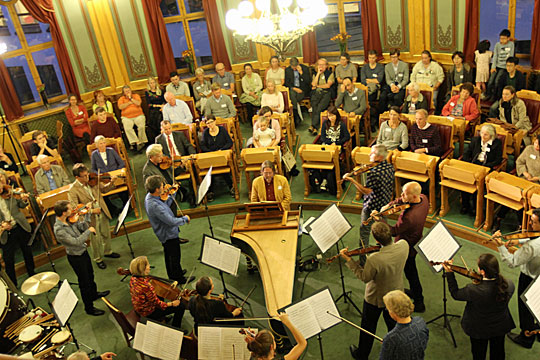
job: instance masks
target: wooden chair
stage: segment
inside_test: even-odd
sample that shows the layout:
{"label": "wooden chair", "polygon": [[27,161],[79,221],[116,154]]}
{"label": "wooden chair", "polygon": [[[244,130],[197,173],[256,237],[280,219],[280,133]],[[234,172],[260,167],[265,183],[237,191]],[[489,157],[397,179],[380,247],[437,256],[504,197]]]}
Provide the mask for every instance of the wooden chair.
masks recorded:
{"label": "wooden chair", "polygon": [[[341,179],[339,161],[339,156],[342,146],[330,145],[302,144],[299,149],[299,153],[302,160],[302,167],[304,171],[304,176],[305,188],[304,195],[308,196],[310,192],[309,174],[309,170],[334,170],[336,182]],[[340,185],[337,185],[337,199],[341,198],[342,189]]]}
{"label": "wooden chair", "polygon": [[442,152],[441,159],[453,158],[454,152],[454,140],[458,140],[460,148],[460,155],[462,154],[464,147],[466,120],[457,118],[451,119],[441,116],[429,115],[427,121],[432,124],[436,124],[438,126],[442,144]]}
{"label": "wooden chair", "polygon": [[[233,143],[232,149],[235,157],[237,157],[238,146],[236,138],[236,131],[234,123],[234,118],[222,119],[224,118],[219,118],[215,120],[215,125],[224,127],[227,131]],[[197,139],[198,147],[197,152],[202,152],[199,141],[202,137],[204,132],[207,127],[206,123],[200,121],[199,125],[199,129],[200,133],[195,137]],[[237,175],[238,173],[238,169],[236,169]]]}
{"label": "wooden chair", "polygon": [[291,138],[289,141],[289,148],[292,150],[297,138],[295,125],[294,120],[293,112],[292,103],[290,99],[290,93],[288,88],[282,85],[277,85],[276,90],[281,92],[283,97],[284,103],[284,114],[288,114],[286,125],[287,125],[287,132]]}
{"label": "wooden chair", "polygon": [[[134,177],[132,172],[132,168],[127,150],[125,144],[121,138],[105,138],[106,146],[114,149],[119,155],[126,165],[126,168],[130,174],[132,183],[136,186],[136,177]],[[87,152],[90,159],[92,153],[97,147],[94,143],[90,143],[92,144],[87,145]]]}
{"label": "wooden chair", "polygon": [[280,152],[278,145],[273,147],[257,148],[244,148],[241,152],[241,158],[244,165],[244,170],[247,183],[248,193],[248,198],[251,198],[251,192],[252,180],[251,173],[255,174],[255,178],[260,172],[262,163],[267,160],[271,161],[275,164],[277,174],[283,175]]}
{"label": "wooden chair", "polygon": [[132,347],[132,342],[134,338],[135,334],[136,324],[140,321],[140,316],[132,309],[129,313],[125,314],[104,297],[101,298],[106,305],[109,310],[120,327],[123,335],[128,347]]}
{"label": "wooden chair", "polygon": [[237,174],[235,170],[237,166],[233,163],[237,160],[233,155],[232,150],[223,150],[212,152],[195,154],[195,160],[194,162],[199,182],[201,182],[204,177],[208,172],[211,166],[212,168],[212,175],[225,174],[229,173],[232,177],[232,181],[235,192],[235,199],[239,201],[239,191]]}
{"label": "wooden chair", "polygon": [[[381,128],[382,124],[390,119],[389,112],[390,111],[386,111],[386,112],[380,114],[379,117],[379,129]],[[410,132],[410,128],[412,124],[412,123],[409,119],[406,114],[400,114],[400,121],[406,125],[407,127],[408,132]],[[378,132],[377,135],[369,142],[368,146],[370,147],[376,144],[379,134]]]}
{"label": "wooden chair", "polygon": [[[480,103],[481,99],[481,90],[476,87],[474,87],[474,92],[469,96],[471,96],[475,99],[479,113],[481,112],[481,107]],[[467,124],[467,130],[470,129],[474,129],[476,125],[480,124],[481,116],[479,116],[471,122]],[[460,85],[455,85],[457,86],[453,86],[451,92],[451,96],[454,96],[460,93]]]}
{"label": "wooden chair", "polygon": [[439,165],[440,175],[441,179],[440,183],[441,187],[441,208],[439,214],[442,217],[446,215],[450,209],[448,199],[448,189],[454,189],[472,194],[476,193],[476,216],[474,226],[479,227],[483,220],[483,213],[484,203],[483,199],[484,193],[485,178],[490,170],[489,168],[471,163],[453,159],[444,159]]}
{"label": "wooden chair", "polygon": [[[243,146],[243,139],[241,131],[239,122],[238,117],[233,117],[231,118],[226,118],[229,120],[229,124],[233,125],[232,129],[234,132],[234,136],[235,134],[233,141],[235,144],[235,156],[237,156],[238,157]],[[217,120],[224,119],[219,117],[215,119]]]}
{"label": "wooden chair", "polygon": [[507,173],[494,171],[487,175],[485,179],[487,192],[485,196],[487,200],[486,207],[486,219],[484,227],[484,231],[489,231],[492,227],[494,215],[494,204],[500,204],[516,211],[523,210],[522,227],[525,228],[527,224],[525,223],[527,207],[527,192],[537,185],[529,181]]}
{"label": "wooden chair", "polygon": [[186,138],[196,150],[198,147],[198,140],[196,134],[196,124],[190,124],[188,125],[180,123],[173,123],[175,124],[171,124],[172,130],[175,131],[182,132]]}
{"label": "wooden chair", "polygon": [[510,134],[510,138],[508,142],[504,152],[508,155],[514,155],[514,158],[517,159],[521,151],[521,147],[523,138],[527,136],[527,132],[524,130],[516,128],[514,125],[498,119],[496,118],[488,118],[486,122],[503,129]]}
{"label": "wooden chair", "polygon": [[[418,83],[420,92],[426,99],[428,103],[429,111],[428,110],[429,115],[434,114],[435,110],[434,101],[434,91],[432,87],[427,84],[423,83]],[[409,94],[408,89],[406,89],[405,99]]]}
{"label": "wooden chair", "polygon": [[436,165],[440,158],[435,156],[424,154],[419,154],[412,152],[394,150],[393,153],[392,160],[395,170],[395,188],[396,194],[401,194],[401,179],[405,179],[425,183],[429,181],[429,212],[430,214],[434,212],[436,207],[436,195],[435,191],[436,171]]}
{"label": "wooden chair", "polygon": [[[26,167],[27,171],[31,178],[33,185],[34,192],[37,193],[36,183],[35,180],[35,176],[36,172],[40,169],[40,166],[37,161],[34,161],[26,165]],[[49,157],[51,164],[56,165],[60,165],[68,175],[70,172],[67,171],[63,161],[62,157],[58,156],[55,157]]]}
{"label": "wooden chair", "polygon": [[[527,211],[525,212],[526,216],[525,220],[525,224],[528,225],[534,209],[539,208],[540,208],[540,186],[535,186],[529,190],[526,195],[527,197]],[[525,227],[522,229],[526,231],[529,229]]]}
{"label": "wooden chair", "polygon": [[517,97],[524,101],[527,109],[527,114],[529,118],[532,125],[532,129],[527,133],[533,140],[540,132],[540,94],[534,91],[530,90],[521,90],[516,93]]}
{"label": "wooden chair", "polygon": [[356,146],[360,146],[360,121],[364,122],[363,123],[363,130],[365,135],[364,142],[365,145],[369,144],[371,137],[370,109],[370,105],[368,99],[369,90],[367,86],[361,83],[357,82],[358,83],[354,83],[354,86],[365,93],[366,105],[366,111],[362,115],[357,117],[354,121],[356,128],[355,134],[356,138]]}
{"label": "wooden chair", "polygon": [[[281,132],[280,137],[281,137],[279,145],[283,150],[286,143],[291,151],[294,144],[293,138],[290,134],[290,119],[288,113],[273,113],[270,119],[276,119],[279,121]],[[255,123],[259,120],[259,115],[255,115],[252,120],[252,128],[255,128]]]}
{"label": "wooden chair", "polygon": [[[341,145],[342,151],[340,154],[340,160],[345,164],[347,172],[351,167],[351,161],[352,141],[351,139]],[[321,133],[323,121],[324,122],[328,121],[327,113],[325,110],[324,117],[322,112],[321,115],[321,124],[318,132],[319,134],[314,138],[313,144],[318,144],[325,145],[321,143]],[[340,113],[341,117],[341,126],[349,127],[348,117],[345,115],[343,118],[343,113]]]}
{"label": "wooden chair", "polygon": [[[34,142],[32,138],[33,134],[39,130],[35,130],[24,133],[19,140],[20,145],[23,150],[27,160],[26,164],[30,164],[33,160],[32,159],[31,151],[30,150],[31,146]],[[44,130],[43,133],[47,136],[46,132]]]}
{"label": "wooden chair", "polygon": [[201,118],[196,108],[195,103],[196,103],[193,97],[189,96],[181,95],[176,95],[175,97],[176,99],[184,101],[188,106],[193,117],[193,122],[197,121]]}

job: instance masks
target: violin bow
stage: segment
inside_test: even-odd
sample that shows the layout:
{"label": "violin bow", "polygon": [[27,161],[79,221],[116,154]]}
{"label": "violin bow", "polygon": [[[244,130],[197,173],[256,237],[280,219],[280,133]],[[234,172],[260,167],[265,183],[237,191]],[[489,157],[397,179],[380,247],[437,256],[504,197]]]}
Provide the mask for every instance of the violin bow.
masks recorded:
{"label": "violin bow", "polygon": [[470,272],[470,269],[464,259],[462,255],[460,255],[462,261],[464,265],[468,272],[469,270]]}
{"label": "violin bow", "polygon": [[189,279],[190,279],[194,272],[196,268],[195,266],[194,266],[187,279],[186,280],[186,281],[182,286],[181,290],[184,290],[187,284]]}
{"label": "violin bow", "polygon": [[340,319],[350,325],[370,335],[380,342],[382,343],[383,341],[383,339],[372,333],[367,330],[366,330],[350,321],[340,316],[333,314],[330,311],[326,311],[326,313],[336,318]]}
{"label": "violin bow", "polygon": [[244,305],[255,289],[256,288],[256,284],[249,292],[246,297],[242,302],[239,307],[239,308],[243,308]]}

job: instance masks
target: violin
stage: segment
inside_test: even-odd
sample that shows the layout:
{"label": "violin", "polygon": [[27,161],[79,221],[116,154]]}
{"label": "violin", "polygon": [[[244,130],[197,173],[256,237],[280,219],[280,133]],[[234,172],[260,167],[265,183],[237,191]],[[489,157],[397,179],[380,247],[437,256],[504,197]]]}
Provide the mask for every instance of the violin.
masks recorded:
{"label": "violin", "polygon": [[[89,176],[88,185],[92,187],[94,187],[99,182],[106,184],[110,183],[112,180],[112,176],[108,173],[99,174],[95,173],[90,173]],[[126,179],[126,176],[122,175],[117,175],[116,178]]]}
{"label": "violin", "polygon": [[483,278],[481,274],[478,274],[475,270],[471,270],[464,267],[452,264],[445,262],[436,262],[430,261],[431,266],[444,264],[447,266],[454,272],[469,278],[473,280],[474,283],[479,283],[481,282]]}
{"label": "violin", "polygon": [[360,165],[352,171],[343,175],[343,179],[346,177],[352,177],[357,175],[368,171],[378,165],[378,162],[374,162],[372,163],[366,164],[362,164]]}
{"label": "violin", "polygon": [[13,188],[9,185],[4,185],[1,189],[0,196],[4,199],[8,199],[12,196],[13,196],[18,199],[19,199],[23,196],[27,196],[31,195],[29,193],[25,193],[23,189],[21,188]]}
{"label": "violin", "polygon": [[160,198],[162,201],[166,201],[168,199],[169,195],[174,195],[179,190],[180,186],[177,182],[176,184],[173,185],[167,184],[164,185],[164,190],[162,194],[161,193]]}
{"label": "violin", "polygon": [[[350,257],[358,255],[365,255],[377,252],[381,249],[381,245],[377,245],[373,246],[364,248],[359,248],[344,252],[346,253],[344,254]],[[326,260],[328,264],[332,263],[334,260],[338,258],[342,254],[338,254],[336,255],[331,257]]]}
{"label": "violin", "polygon": [[519,231],[518,232],[514,232],[503,235],[494,235],[490,238],[486,240],[483,241],[484,244],[491,242],[493,242],[497,243],[494,239],[507,240],[505,245],[507,248],[515,244],[511,241],[513,240],[519,240],[529,238],[533,238],[540,237],[540,232],[536,231],[527,231],[523,232]]}
{"label": "violin", "polygon": [[73,224],[79,221],[80,216],[84,216],[90,213],[91,209],[91,205],[89,204],[78,204],[76,208],[72,210],[72,212],[68,217],[67,219],[69,223]]}
{"label": "violin", "polygon": [[174,169],[177,168],[182,165],[183,162],[182,157],[177,155],[172,159],[168,156],[163,156],[161,161],[159,164],[160,169],[164,170],[169,169],[172,165]]}
{"label": "violin", "polygon": [[525,330],[524,332],[525,336],[529,337],[540,334],[540,330],[536,330],[528,331],[530,330]]}
{"label": "violin", "polygon": [[256,333],[250,328],[246,329],[242,328],[239,331],[239,333],[246,336],[255,337],[256,335]]}
{"label": "violin", "polygon": [[379,217],[384,216],[388,216],[410,208],[410,204],[406,203],[404,204],[398,205],[400,204],[395,204],[391,206],[383,211],[372,213],[367,220],[362,222],[362,224],[367,226],[375,217],[377,221]]}

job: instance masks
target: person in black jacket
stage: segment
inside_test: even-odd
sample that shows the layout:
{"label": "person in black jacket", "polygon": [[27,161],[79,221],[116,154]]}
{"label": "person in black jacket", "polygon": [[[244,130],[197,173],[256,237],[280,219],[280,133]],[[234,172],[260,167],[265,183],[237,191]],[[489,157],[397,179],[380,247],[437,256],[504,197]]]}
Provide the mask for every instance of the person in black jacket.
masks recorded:
{"label": "person in black jacket", "polygon": [[[183,156],[191,154],[195,154],[195,149],[186,137],[181,131],[173,131],[171,122],[169,120],[165,120],[161,122],[161,132],[163,133],[155,138],[155,143],[161,145],[163,149],[163,155],[171,157],[169,156],[173,155],[178,156]],[[171,146],[174,149],[171,152]]]}
{"label": "person in black jacket", "polygon": [[445,270],[451,295],[455,300],[467,302],[461,322],[464,332],[470,337],[473,360],[486,360],[488,342],[490,351],[490,359],[505,359],[504,343],[506,333],[515,328],[515,324],[510,313],[508,306],[509,301],[515,289],[514,283],[500,274],[498,261],[493,254],[482,254],[478,259],[478,273],[483,277],[479,283],[471,283],[460,289],[458,285],[453,272],[447,264],[442,264]]}
{"label": "person in black jacket", "polygon": [[292,57],[290,60],[290,66],[285,69],[285,80],[284,85],[289,88],[289,93],[293,109],[294,119],[296,125],[298,125],[303,119],[299,103],[303,99],[309,96],[311,91],[311,77],[309,69],[306,65],[300,63],[296,57]]}
{"label": "person in black jacket", "polygon": [[457,51],[452,54],[452,61],[454,64],[448,73],[447,79],[448,79],[447,93],[445,96],[445,103],[449,101],[452,96],[452,87],[463,84],[468,82],[473,84],[473,72],[469,65],[465,61],[465,56],[462,51]]}
{"label": "person in black jacket", "polygon": [[2,145],[0,145],[0,169],[4,170],[5,171],[12,171],[17,173],[18,171],[18,167],[12,155],[12,154],[4,152]]}
{"label": "person in black jacket", "polygon": [[[493,168],[501,163],[502,159],[503,144],[497,136],[495,127],[490,124],[484,124],[480,131],[480,135],[472,138],[470,143],[463,155],[463,161],[469,162],[487,167],[493,170]],[[476,205],[471,207],[470,199],[471,197],[469,193],[461,192],[462,202],[461,214],[471,213],[471,209],[475,209]]]}
{"label": "person in black jacket", "polygon": [[519,63],[519,59],[513,56],[506,59],[506,70],[501,77],[496,89],[495,96],[496,101],[491,105],[489,112],[489,117],[496,118],[498,117],[499,109],[503,91],[506,86],[513,86],[516,92],[526,88],[526,76],[516,68]]}

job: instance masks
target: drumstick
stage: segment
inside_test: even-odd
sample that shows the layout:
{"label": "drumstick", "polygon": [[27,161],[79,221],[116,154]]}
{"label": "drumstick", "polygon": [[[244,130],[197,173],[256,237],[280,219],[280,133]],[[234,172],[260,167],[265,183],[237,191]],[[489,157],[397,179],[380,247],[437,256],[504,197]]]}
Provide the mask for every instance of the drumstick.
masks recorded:
{"label": "drumstick", "polygon": [[60,331],[58,329],[54,329],[41,340],[37,345],[32,348],[32,351],[36,351],[38,349],[44,344],[58,332]]}
{"label": "drumstick", "polygon": [[8,326],[6,327],[6,331],[10,330],[14,328],[20,324],[23,320],[28,318],[29,316],[27,313],[20,318]]}
{"label": "drumstick", "polygon": [[11,339],[19,335],[20,332],[29,325],[31,324],[32,320],[33,319],[28,319],[20,324],[18,327],[14,329],[8,337]]}
{"label": "drumstick", "polygon": [[48,321],[54,318],[54,314],[49,314],[44,317],[43,317],[39,320],[37,320],[37,321],[33,323],[35,324],[40,324],[46,321]]}

